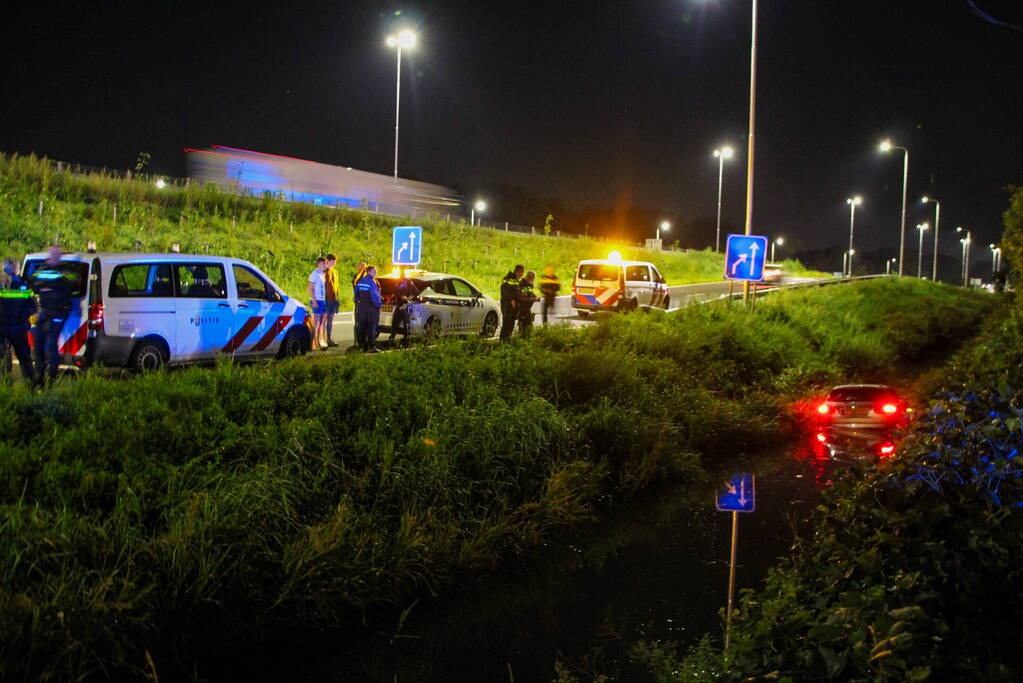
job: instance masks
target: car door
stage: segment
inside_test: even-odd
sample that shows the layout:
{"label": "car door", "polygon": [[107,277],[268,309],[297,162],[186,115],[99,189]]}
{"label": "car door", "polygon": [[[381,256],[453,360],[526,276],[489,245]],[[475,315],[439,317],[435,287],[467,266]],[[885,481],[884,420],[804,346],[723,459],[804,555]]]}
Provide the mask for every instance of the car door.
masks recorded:
{"label": "car door", "polygon": [[627,266],[626,271],[626,276],[627,286],[634,291],[631,294],[640,305],[652,305],[654,298],[654,289],[649,267],[645,264]]}
{"label": "car door", "polygon": [[430,304],[427,319],[431,316],[437,316],[440,321],[442,330],[446,335],[457,331],[457,326],[461,318],[452,282],[449,278],[430,280],[429,284],[434,296],[430,297]]}
{"label": "car door", "polygon": [[274,353],[279,342],[278,338],[290,322],[292,316],[284,314],[285,303],[283,298],[269,282],[252,268],[244,264],[235,263],[231,265],[233,302],[235,306],[234,328],[236,332],[223,350],[238,355],[257,355]]}
{"label": "car door", "polygon": [[666,281],[655,266],[651,266],[654,290],[654,300],[653,305],[658,306],[663,306],[668,296],[668,287]]}
{"label": "car door", "polygon": [[176,346],[176,302],[173,285],[172,264],[151,262],[129,262],[113,265],[105,301],[104,314],[106,334],[112,337],[140,338],[152,335],[158,336],[166,341],[173,356]]}
{"label": "car door", "polygon": [[467,282],[458,278],[452,278],[451,282],[457,307],[453,312],[454,318],[453,322],[455,331],[462,333],[481,329],[483,320],[481,303],[479,297],[479,293]]}
{"label": "car door", "polygon": [[176,313],[177,349],[172,351],[172,356],[185,361],[211,360],[231,341],[235,322],[236,304],[228,296],[228,284],[226,271],[222,263],[210,262],[175,263],[175,284],[177,295]]}

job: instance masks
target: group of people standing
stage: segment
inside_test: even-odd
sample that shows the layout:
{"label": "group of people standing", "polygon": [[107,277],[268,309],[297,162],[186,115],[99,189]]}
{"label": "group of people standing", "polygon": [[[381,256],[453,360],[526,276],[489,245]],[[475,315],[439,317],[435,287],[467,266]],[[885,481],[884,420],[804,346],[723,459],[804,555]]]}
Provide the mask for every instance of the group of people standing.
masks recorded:
{"label": "group of people standing", "polygon": [[[339,276],[335,268],[337,261],[335,254],[318,257],[308,279],[308,291],[314,324],[312,348],[324,350],[339,344],[332,339],[334,317],[339,311],[341,293]],[[361,261],[352,280],[353,296],[355,304],[355,343],[365,352],[377,352],[375,342],[382,303],[379,284],[376,279],[376,268]]]}
{"label": "group of people standing", "polygon": [[535,285],[536,275],[534,271],[525,271],[524,265],[518,264],[503,278],[500,289],[500,300],[502,316],[502,325],[500,333],[500,340],[509,339],[518,321],[520,334],[528,337],[533,323],[532,305],[538,301],[542,301],[541,310],[543,324],[548,325],[548,316],[553,310],[555,299],[560,288],[560,282],[554,272],[553,266],[547,265],[540,281],[540,295],[536,294]]}
{"label": "group of people standing", "polygon": [[[19,273],[17,263],[11,258],[5,259],[0,277],[0,361],[7,362],[7,346],[13,349],[25,380],[40,387],[57,377],[60,362],[58,339],[72,308],[72,291],[77,276],[61,266],[61,248],[54,246],[49,249],[45,263],[34,272],[31,278],[23,278]],[[29,332],[32,337],[32,350],[29,346]]]}

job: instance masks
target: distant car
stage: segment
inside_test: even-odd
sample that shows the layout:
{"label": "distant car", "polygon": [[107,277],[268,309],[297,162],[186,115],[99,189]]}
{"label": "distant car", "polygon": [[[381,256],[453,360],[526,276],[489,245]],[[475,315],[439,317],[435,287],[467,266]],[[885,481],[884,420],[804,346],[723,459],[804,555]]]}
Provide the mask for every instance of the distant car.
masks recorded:
{"label": "distant car", "polygon": [[815,407],[815,417],[820,424],[828,426],[855,429],[890,429],[898,426],[907,419],[907,407],[896,391],[889,386],[876,384],[839,385],[833,388],[825,399]]}
{"label": "distant car", "polygon": [[405,270],[403,279],[397,272],[378,276],[381,289],[382,306],[379,327],[379,333],[390,333],[399,293],[399,285],[404,280],[406,285],[412,285],[406,291],[408,311],[410,315],[409,337],[437,337],[445,335],[478,334],[483,337],[493,337],[500,325],[500,307],[498,302],[464,279],[454,275],[416,270]]}
{"label": "distant car", "polygon": [[768,263],[764,265],[762,282],[766,284],[781,284],[783,281],[785,276],[783,266],[782,264],[774,263]]}

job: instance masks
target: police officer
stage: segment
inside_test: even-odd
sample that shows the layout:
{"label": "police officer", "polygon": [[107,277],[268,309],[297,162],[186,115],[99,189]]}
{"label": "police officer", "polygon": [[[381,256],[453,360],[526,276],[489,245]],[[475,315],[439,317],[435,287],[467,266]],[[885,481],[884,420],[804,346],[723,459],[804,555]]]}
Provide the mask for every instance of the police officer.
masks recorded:
{"label": "police officer", "polygon": [[353,313],[354,338],[356,346],[361,346],[362,335],[360,329],[359,322],[358,299],[358,291],[357,286],[359,281],[364,277],[367,266],[365,262],[359,261],[352,279],[354,312]]}
{"label": "police officer", "polygon": [[30,317],[36,312],[37,308],[33,294],[19,276],[14,261],[8,258],[4,262],[2,284],[0,288],[0,364],[6,365],[8,361],[8,346],[12,348],[18,360],[23,378],[30,383],[34,382],[34,371],[31,353],[28,342],[28,335],[30,327]]}
{"label": "police officer", "polygon": [[376,352],[380,350],[375,347],[375,342],[379,322],[381,305],[380,287],[375,278],[377,270],[372,266],[366,266],[364,275],[356,284],[356,324],[360,337],[357,341],[364,352]]}
{"label": "police officer", "polygon": [[396,282],[393,298],[393,311],[391,329],[389,341],[393,342],[398,331],[403,335],[402,344],[407,346],[409,334],[411,300],[420,295],[418,289],[412,280],[407,278],[401,278]]}
{"label": "police officer", "polygon": [[71,293],[75,275],[61,266],[61,251],[59,247],[54,246],[49,249],[45,264],[33,274],[32,285],[39,299],[40,308],[33,333],[36,381],[41,384],[48,380],[52,382],[58,374],[60,358],[58,347],[58,339],[72,307]]}
{"label": "police officer", "polygon": [[533,321],[532,305],[540,299],[534,289],[535,271],[528,271],[520,282],[519,287],[520,291],[517,308],[520,334],[523,336],[529,336]]}
{"label": "police officer", "polygon": [[548,313],[553,311],[555,304],[555,298],[560,288],[560,283],[555,273],[552,265],[547,265],[543,275],[540,280],[540,290],[542,294],[542,321],[543,325],[548,325]]}
{"label": "police officer", "polygon": [[520,281],[524,272],[524,265],[517,265],[503,278],[500,289],[500,301],[502,317],[502,325],[499,339],[504,340],[509,338],[513,332],[517,315],[517,307],[520,291]]}

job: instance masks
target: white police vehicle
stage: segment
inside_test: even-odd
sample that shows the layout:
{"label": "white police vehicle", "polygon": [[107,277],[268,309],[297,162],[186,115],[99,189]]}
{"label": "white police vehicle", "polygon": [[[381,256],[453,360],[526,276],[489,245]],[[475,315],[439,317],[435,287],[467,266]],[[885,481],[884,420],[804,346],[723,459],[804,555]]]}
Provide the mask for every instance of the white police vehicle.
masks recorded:
{"label": "white police vehicle", "polygon": [[453,275],[406,269],[403,274],[395,272],[377,277],[381,290],[382,306],[379,327],[379,333],[390,333],[401,293],[405,294],[408,302],[406,306],[409,316],[409,336],[439,337],[443,335],[478,334],[484,337],[493,337],[500,325],[500,307],[498,302],[464,279]]}
{"label": "white police vehicle", "polygon": [[[57,343],[64,364],[81,367],[97,363],[140,370],[176,364],[214,360],[223,354],[244,358],[267,356],[287,357],[304,354],[310,349],[311,335],[308,310],[296,299],[290,297],[254,265],[242,259],[204,255],[148,253],[64,253],[61,267],[77,276],[71,292],[73,306]],[[45,264],[45,252],[26,255],[22,272],[28,277]]]}
{"label": "white police vehicle", "polygon": [[651,307],[670,308],[670,291],[665,279],[653,263],[623,260],[618,252],[612,252],[608,259],[593,259],[580,261],[573,279],[571,307],[583,317],[590,312],[611,311],[634,311],[641,307]]}

